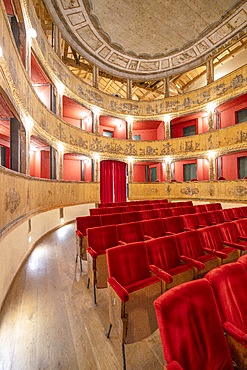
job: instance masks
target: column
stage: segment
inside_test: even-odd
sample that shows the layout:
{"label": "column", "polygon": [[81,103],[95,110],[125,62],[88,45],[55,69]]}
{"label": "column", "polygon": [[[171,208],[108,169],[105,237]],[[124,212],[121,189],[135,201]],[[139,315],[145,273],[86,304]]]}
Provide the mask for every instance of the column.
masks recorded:
{"label": "column", "polygon": [[134,158],[130,157],[128,159],[128,182],[131,183],[133,182],[133,159]]}
{"label": "column", "polygon": [[100,182],[100,157],[97,153],[94,157],[93,162],[93,182],[98,182],[96,183]]}
{"label": "column", "polygon": [[10,168],[15,171],[20,172],[21,170],[21,148],[20,143],[21,145],[20,134],[20,122],[14,117],[15,118],[10,118]]}
{"label": "column", "polygon": [[130,116],[128,116],[126,120],[127,122],[127,139],[131,139],[130,140],[132,139],[132,134],[133,122],[133,118]]}
{"label": "column", "polygon": [[63,97],[64,87],[62,84],[56,87],[58,88],[53,92],[54,94],[54,98],[52,98],[51,105],[55,104],[55,111],[58,116],[61,117],[63,116]]}
{"label": "column", "polygon": [[214,70],[213,59],[211,59],[206,62],[206,75],[207,85],[213,82],[214,82]]}
{"label": "column", "polygon": [[64,151],[64,147],[62,143],[59,143],[57,149],[59,150],[55,151],[55,155],[56,165],[55,164],[56,178],[58,180],[62,180],[63,178],[63,167]]}
{"label": "column", "polygon": [[215,103],[212,102],[207,105],[207,109],[208,117],[207,115],[208,121],[208,129],[209,131],[213,131],[214,129],[214,123],[215,107],[216,107]]}
{"label": "column", "polygon": [[31,28],[27,30],[26,41],[25,50],[24,55],[25,53],[25,65],[26,71],[28,76],[31,77],[31,51],[32,39],[35,38],[36,38],[37,34],[35,30],[32,28]]}
{"label": "column", "polygon": [[56,179],[57,174],[56,169],[56,151],[51,145],[50,148],[50,179]]}
{"label": "column", "polygon": [[169,115],[165,115],[164,118],[164,127],[165,135],[165,139],[170,139],[171,137],[170,122],[170,117]]}
{"label": "column", "polygon": [[165,168],[166,178],[166,182],[171,182],[171,159],[168,155],[168,157],[166,157],[165,162]]}
{"label": "column", "polygon": [[59,57],[60,59],[61,57],[61,36],[60,32],[58,28],[54,23],[53,25],[53,29],[54,45],[54,50]]}
{"label": "column", "polygon": [[56,115],[56,97],[55,88],[50,82],[50,108],[51,112],[55,113]]}
{"label": "column", "polygon": [[131,101],[132,97],[132,79],[127,79],[127,99],[130,99]]}
{"label": "column", "polygon": [[93,75],[93,82],[92,80],[93,86],[94,87],[98,89],[99,72],[99,68],[97,66],[93,65],[93,72],[92,77]]}
{"label": "column", "polygon": [[27,175],[30,175],[30,138],[31,134],[28,127],[26,131],[22,125],[21,124],[20,131],[20,144],[21,148],[20,153],[20,159],[21,173],[23,173]]}
{"label": "column", "polygon": [[164,80],[164,97],[167,98],[170,96],[170,79],[169,77],[165,77]]}
{"label": "column", "polygon": [[213,152],[209,152],[208,158],[209,164],[209,180],[211,181],[215,181],[216,179],[216,156],[214,152],[212,151]]}

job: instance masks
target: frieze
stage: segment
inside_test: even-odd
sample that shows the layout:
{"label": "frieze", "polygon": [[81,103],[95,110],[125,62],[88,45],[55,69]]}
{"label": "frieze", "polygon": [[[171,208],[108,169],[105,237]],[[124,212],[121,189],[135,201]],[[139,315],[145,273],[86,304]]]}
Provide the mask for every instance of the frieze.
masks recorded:
{"label": "frieze", "polygon": [[192,196],[194,196],[198,194],[199,194],[199,189],[197,188],[191,187],[189,186],[180,190],[181,194]]}
{"label": "frieze", "polygon": [[247,195],[247,187],[243,186],[237,186],[234,193],[235,193],[236,196],[243,197]]}

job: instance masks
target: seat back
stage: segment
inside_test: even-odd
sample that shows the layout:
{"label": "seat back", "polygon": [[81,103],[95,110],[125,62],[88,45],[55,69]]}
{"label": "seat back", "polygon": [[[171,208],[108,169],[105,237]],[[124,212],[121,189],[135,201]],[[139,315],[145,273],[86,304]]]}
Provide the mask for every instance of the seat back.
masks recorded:
{"label": "seat back", "polygon": [[179,233],[184,231],[183,226],[182,220],[181,220],[180,216],[174,216],[170,217],[164,218],[164,225],[167,232],[174,233],[174,234]]}
{"label": "seat back", "polygon": [[182,206],[178,206],[178,207],[171,208],[171,212],[172,216],[179,216],[183,214],[184,214],[184,208]]}
{"label": "seat back", "polygon": [[194,214],[196,211],[194,206],[184,206],[183,209],[184,214]]}
{"label": "seat back", "polygon": [[148,257],[145,242],[137,242],[135,243],[130,243],[126,245],[114,247],[106,251],[108,271],[109,278],[114,277],[123,287],[127,287],[147,278],[150,277],[150,273]]}
{"label": "seat back", "polygon": [[88,247],[92,248],[95,252],[100,253],[98,252],[103,252],[108,248],[118,245],[118,237],[117,232],[116,225],[105,225],[107,226],[103,226],[91,228],[87,229],[87,233]]}
{"label": "seat back", "polygon": [[200,212],[196,214],[197,216],[198,223],[201,227],[206,226],[211,226],[212,224],[212,222],[209,214],[207,213],[209,212]]}
{"label": "seat back", "polygon": [[235,220],[234,214],[232,209],[230,208],[226,208],[225,210],[224,208],[222,212],[224,220],[227,221],[231,221]]}
{"label": "seat back", "polygon": [[209,211],[208,213],[211,219],[213,225],[214,224],[219,224],[225,222],[223,214],[223,210],[211,210],[213,211]]}
{"label": "seat back", "polygon": [[197,219],[197,215],[195,214],[185,214],[180,216],[183,224],[183,227],[186,231],[186,229],[195,230],[199,228],[199,224]]}
{"label": "seat back", "polygon": [[158,211],[155,209],[149,209],[151,210],[146,210],[141,212],[142,216],[143,221],[144,220],[155,219],[158,217]]}
{"label": "seat back", "polygon": [[199,257],[204,256],[204,253],[200,239],[200,237],[197,230],[193,230],[195,231],[188,231],[185,233],[180,233],[176,235],[177,244],[181,255],[183,255],[196,259]]}
{"label": "seat back", "polygon": [[244,210],[243,212],[242,207],[233,207],[232,209],[235,219],[239,219],[244,218],[244,213],[243,215]]}
{"label": "seat back", "polygon": [[166,236],[153,239],[149,240],[146,242],[149,259],[150,263],[157,266],[165,271],[167,271],[173,268],[181,265],[180,257],[176,239],[172,234],[171,236]]}
{"label": "seat back", "polygon": [[219,229],[217,225],[213,226],[211,226],[203,228],[198,230],[198,234],[199,232],[201,242],[204,247],[209,248],[213,250],[222,250],[224,247],[222,242],[223,240]]}
{"label": "seat back", "polygon": [[245,218],[234,221],[234,223],[235,225],[239,236],[247,237],[247,219],[243,219]]}
{"label": "seat back", "polygon": [[206,212],[207,211],[206,206],[205,204],[199,204],[201,205],[196,205],[194,206],[196,211],[196,213],[202,212]]}
{"label": "seat back", "polygon": [[144,235],[146,235],[155,238],[163,236],[165,236],[165,230],[164,223],[162,218],[156,218],[158,219],[145,220],[141,221],[143,231]]}
{"label": "seat back", "polygon": [[111,214],[101,215],[101,222],[102,226],[109,225],[119,224],[122,223],[122,213],[113,213]]}
{"label": "seat back", "polygon": [[123,223],[133,222],[142,220],[142,216],[140,211],[133,211],[131,212],[123,212],[122,215],[122,219]]}
{"label": "seat back", "polygon": [[214,203],[208,203],[210,204],[205,204],[206,210],[206,211],[210,211],[215,210]]}
{"label": "seat back", "polygon": [[116,225],[118,237],[118,240],[127,243],[131,243],[139,241],[144,241],[144,234],[140,220],[135,222],[132,222],[120,224]]}
{"label": "seat back", "polygon": [[220,231],[223,241],[225,241],[233,243],[237,243],[239,242],[237,229],[234,222],[226,222],[217,226]]}
{"label": "seat back", "polygon": [[219,267],[208,272],[205,277],[210,283],[213,289],[221,318],[222,323],[227,321],[234,325],[236,328],[241,330],[245,333],[247,333],[247,309],[246,311],[247,303],[247,271],[245,265],[241,263],[237,263],[233,262]]}
{"label": "seat back", "polygon": [[174,361],[178,362],[182,369],[199,370],[199,369],[208,370],[228,370],[233,369],[230,353],[220,324],[220,320],[213,292],[209,282],[205,279],[200,279],[195,281],[184,283],[166,292],[156,299],[154,303],[165,360],[167,361],[168,365]]}
{"label": "seat back", "polygon": [[158,211],[158,217],[163,218],[170,217],[172,216],[171,209],[167,207],[163,208],[160,208]]}
{"label": "seat back", "polygon": [[99,215],[89,215],[91,216],[86,216],[76,217],[76,229],[81,232],[81,233],[84,237],[86,234],[86,230],[89,228],[96,227],[101,225],[101,216]]}

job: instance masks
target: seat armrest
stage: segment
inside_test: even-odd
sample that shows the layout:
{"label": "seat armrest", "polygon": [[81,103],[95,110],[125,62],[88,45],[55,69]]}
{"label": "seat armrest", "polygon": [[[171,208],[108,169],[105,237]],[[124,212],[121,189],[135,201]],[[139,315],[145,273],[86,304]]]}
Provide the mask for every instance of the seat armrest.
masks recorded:
{"label": "seat armrest", "polygon": [[167,234],[165,235],[175,235],[175,233],[168,231],[164,232]]}
{"label": "seat armrest", "polygon": [[232,247],[240,250],[245,251],[246,249],[246,247],[240,244],[234,243],[224,241],[222,242],[224,246]]}
{"label": "seat armrest", "polygon": [[87,250],[89,254],[90,254],[92,258],[97,258],[97,256],[102,255],[106,253],[105,250],[96,252],[93,248],[89,247],[87,247]]}
{"label": "seat armrest", "polygon": [[168,370],[184,370],[177,361],[172,361],[172,362],[167,365],[166,365],[165,369]]}
{"label": "seat armrest", "polygon": [[241,235],[237,238],[239,238],[239,241],[247,241],[247,237]]}
{"label": "seat armrest", "polygon": [[148,235],[144,235],[144,240],[149,240],[154,238]]}
{"label": "seat armrest", "polygon": [[247,343],[247,334],[243,332],[243,331],[239,329],[234,325],[231,323],[227,321],[223,323],[223,327],[227,334],[228,334],[238,341],[238,342],[243,343],[246,347]]}
{"label": "seat armrest", "polygon": [[81,231],[77,230],[76,231],[76,235],[81,238],[85,235],[85,233],[84,235]]}
{"label": "seat armrest", "polygon": [[121,245],[126,245],[127,243],[121,240],[118,240],[118,244]]}
{"label": "seat armrest", "polygon": [[149,265],[149,267],[151,271],[152,272],[158,277],[162,280],[163,280],[167,283],[169,284],[173,282],[173,279],[171,275],[160,268],[154,265]]}
{"label": "seat armrest", "polygon": [[215,250],[208,248],[204,247],[203,250],[207,253],[215,255],[217,257],[225,259],[227,258],[227,254],[221,251],[216,250],[214,249]]}
{"label": "seat armrest", "polygon": [[180,258],[182,261],[187,263],[193,267],[195,267],[199,270],[201,270],[205,269],[205,265],[201,262],[189,257],[182,255],[181,254]]}
{"label": "seat armrest", "polygon": [[127,290],[113,277],[110,277],[108,280],[108,282],[114,290],[121,300],[123,302],[127,302],[129,299],[129,294]]}
{"label": "seat armrest", "polygon": [[186,231],[194,231],[194,229],[187,227],[183,227],[183,230]]}

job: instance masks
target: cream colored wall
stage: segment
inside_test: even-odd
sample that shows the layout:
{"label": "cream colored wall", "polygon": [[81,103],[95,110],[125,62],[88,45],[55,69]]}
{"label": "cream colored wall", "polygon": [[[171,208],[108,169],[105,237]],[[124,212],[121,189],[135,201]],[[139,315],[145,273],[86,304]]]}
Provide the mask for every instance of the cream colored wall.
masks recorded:
{"label": "cream colored wall", "polygon": [[[35,243],[46,233],[62,225],[60,218],[60,213],[59,209],[56,209],[38,214],[30,218],[31,222],[31,232],[28,234],[28,219],[21,223],[4,235],[0,236],[0,267],[1,265],[0,274],[0,308],[1,308],[12,282],[19,270],[25,260],[35,246]],[[73,221],[78,216],[89,215],[89,208],[93,208],[96,204],[92,203],[90,204],[85,204],[76,206],[66,207],[64,209],[64,224]],[[30,243],[29,239],[30,235],[32,239]]]}

